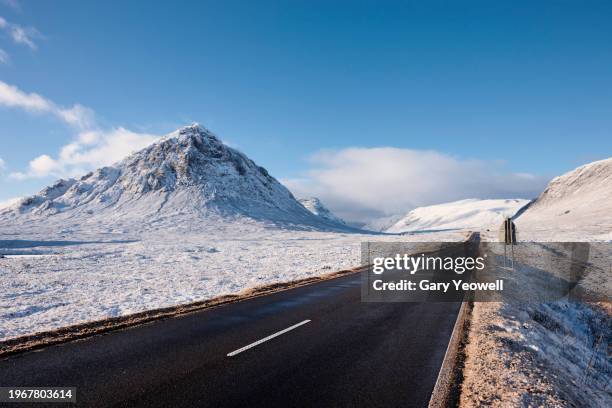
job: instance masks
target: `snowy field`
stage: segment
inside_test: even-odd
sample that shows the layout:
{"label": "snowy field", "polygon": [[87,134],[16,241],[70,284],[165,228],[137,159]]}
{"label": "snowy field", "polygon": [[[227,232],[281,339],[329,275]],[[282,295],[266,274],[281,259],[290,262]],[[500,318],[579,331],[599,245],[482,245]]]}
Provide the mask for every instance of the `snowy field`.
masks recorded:
{"label": "snowy field", "polygon": [[454,232],[397,236],[349,233],[302,231],[266,227],[246,219],[241,223],[227,223],[182,230],[169,228],[161,232],[143,232],[135,234],[73,232],[54,235],[43,232],[25,235],[15,231],[0,235],[0,252],[10,255],[0,261],[0,340],[89,321],[208,299],[225,294],[234,294],[256,286],[314,276],[358,266],[360,262],[360,243],[364,241],[395,241],[460,240],[465,237],[465,232]]}

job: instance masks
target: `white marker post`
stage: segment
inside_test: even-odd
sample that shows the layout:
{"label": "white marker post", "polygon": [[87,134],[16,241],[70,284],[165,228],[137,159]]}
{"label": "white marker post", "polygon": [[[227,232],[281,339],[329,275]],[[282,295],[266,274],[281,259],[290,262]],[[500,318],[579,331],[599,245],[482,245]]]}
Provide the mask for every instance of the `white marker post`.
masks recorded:
{"label": "white marker post", "polygon": [[504,242],[504,268],[506,267],[507,247],[509,244],[511,247],[511,267],[514,271],[514,252],[513,248],[516,242],[516,226],[510,217],[506,217],[500,229],[500,233],[503,233],[503,237],[499,240]]}

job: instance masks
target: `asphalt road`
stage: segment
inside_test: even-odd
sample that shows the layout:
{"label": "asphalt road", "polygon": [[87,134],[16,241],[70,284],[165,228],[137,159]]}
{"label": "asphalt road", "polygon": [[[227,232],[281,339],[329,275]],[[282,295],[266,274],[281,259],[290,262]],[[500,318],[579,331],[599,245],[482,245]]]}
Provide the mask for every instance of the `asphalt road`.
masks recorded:
{"label": "asphalt road", "polygon": [[[461,303],[362,303],[360,297],[360,275],[355,274],[190,314],[9,357],[0,360],[0,386],[77,386],[77,406],[206,407],[333,407],[340,406],[363,407],[422,407],[427,405],[439,371],[459,308]],[[240,352],[240,349],[276,333],[276,337]]]}

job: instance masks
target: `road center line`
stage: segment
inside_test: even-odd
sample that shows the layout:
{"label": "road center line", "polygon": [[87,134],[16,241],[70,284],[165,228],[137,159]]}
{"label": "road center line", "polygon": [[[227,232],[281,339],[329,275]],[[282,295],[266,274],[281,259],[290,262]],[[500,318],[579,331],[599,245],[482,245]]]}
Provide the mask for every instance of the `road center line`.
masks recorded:
{"label": "road center line", "polygon": [[311,322],[311,320],[304,320],[304,321],[289,327],[259,340],[227,354],[227,357],[232,357],[242,352],[254,347],[258,345],[290,331],[298,327]]}

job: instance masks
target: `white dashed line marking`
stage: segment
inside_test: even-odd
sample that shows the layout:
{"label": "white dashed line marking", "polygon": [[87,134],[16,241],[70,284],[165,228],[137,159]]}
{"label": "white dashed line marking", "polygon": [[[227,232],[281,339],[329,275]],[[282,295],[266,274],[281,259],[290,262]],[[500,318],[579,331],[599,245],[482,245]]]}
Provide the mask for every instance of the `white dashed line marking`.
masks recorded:
{"label": "white dashed line marking", "polygon": [[289,327],[259,340],[227,354],[227,357],[232,357],[240,353],[256,346],[274,338],[286,333],[298,327],[311,322],[311,320],[304,320],[304,321]]}

